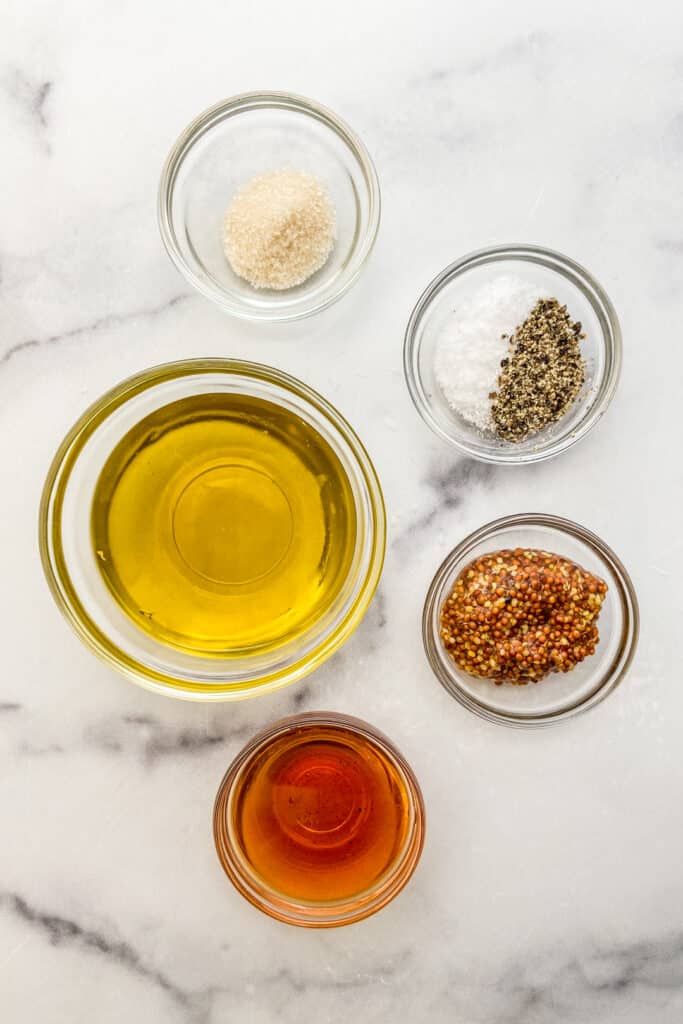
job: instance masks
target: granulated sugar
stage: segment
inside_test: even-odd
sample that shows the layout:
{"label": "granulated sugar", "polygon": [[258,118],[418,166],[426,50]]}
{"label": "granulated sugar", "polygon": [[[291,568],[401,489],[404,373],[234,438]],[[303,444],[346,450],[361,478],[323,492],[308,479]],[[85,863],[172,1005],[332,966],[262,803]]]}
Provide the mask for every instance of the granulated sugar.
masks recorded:
{"label": "granulated sugar", "polygon": [[502,276],[484,284],[460,303],[443,329],[436,346],[435,363],[436,380],[449,405],[471,424],[483,431],[494,430],[490,395],[495,389],[501,369],[501,362],[508,354],[508,338],[526,318],[543,293],[533,286],[512,276]]}
{"label": "granulated sugar", "polygon": [[302,283],[323,266],[332,251],[336,229],[335,212],[327,190],[317,178],[310,174],[296,170],[284,169],[255,177],[236,193],[225,216],[224,227],[224,247],[227,258],[234,271],[256,288],[284,290]]}

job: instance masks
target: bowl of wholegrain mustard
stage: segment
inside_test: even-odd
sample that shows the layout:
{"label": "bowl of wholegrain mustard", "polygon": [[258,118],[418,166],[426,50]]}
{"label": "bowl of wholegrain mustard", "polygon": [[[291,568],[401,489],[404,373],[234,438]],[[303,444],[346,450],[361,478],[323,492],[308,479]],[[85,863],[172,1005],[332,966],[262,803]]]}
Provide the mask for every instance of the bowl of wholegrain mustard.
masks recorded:
{"label": "bowl of wholegrain mustard", "polygon": [[513,726],[548,725],[589,709],[614,690],[625,674],[633,658],[638,636],[638,605],[631,579],[617,556],[599,537],[574,522],[547,514],[521,514],[490,522],[464,539],[443,561],[429,588],[423,612],[423,637],[429,664],[446,690],[468,709],[489,720]]}

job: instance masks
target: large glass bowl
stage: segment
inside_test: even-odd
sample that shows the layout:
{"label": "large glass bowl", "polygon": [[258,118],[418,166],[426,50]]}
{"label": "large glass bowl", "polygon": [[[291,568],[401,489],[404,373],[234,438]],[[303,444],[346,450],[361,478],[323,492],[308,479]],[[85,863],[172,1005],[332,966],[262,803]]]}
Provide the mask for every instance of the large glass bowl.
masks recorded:
{"label": "large glass bowl", "polygon": [[[423,638],[428,660],[439,681],[459,703],[487,720],[511,726],[528,727],[549,725],[588,710],[612,692],[623,678],[634,656],[639,633],[639,614],[635,591],[627,571],[612,550],[595,534],[571,521],[547,514],[518,514],[491,522],[466,537],[447,557],[438,570],[428,590],[423,613]],[[472,561],[486,553],[515,548],[534,548],[557,554],[573,561],[605,581],[608,589],[597,623],[600,638],[594,653],[566,674],[551,674],[537,683],[497,685],[490,681],[472,676],[460,669],[449,655],[440,637],[440,614],[458,576]]]}
{"label": "large glass bowl", "polygon": [[[385,545],[385,513],[380,486],[370,459],[351,427],[325,399],[301,382],[277,370],[244,361],[207,359],[173,363],[153,368],[114,387],[83,414],[61,444],[47,476],[40,511],[40,548],[46,577],[57,604],[80,637],[104,661],[134,681],[160,693],[197,700],[227,700],[253,696],[295,682],[330,656],[358,625],[374,593],[381,572]],[[196,394],[247,394],[274,403],[312,425],[334,451],[347,475],[355,508],[355,536],[348,571],[330,604],[299,637],[268,650],[209,656],[173,648],[141,630],[121,609],[99,572],[91,536],[91,512],[94,492],[102,467],[117,444],[137,422],[167,404]]]}
{"label": "large glass bowl", "polygon": [[[406,330],[404,348],[404,369],[409,392],[418,411],[428,426],[444,440],[476,459],[500,464],[528,464],[555,456],[583,438],[604,414],[616,390],[621,368],[621,331],[614,307],[597,281],[578,263],[556,252],[531,245],[504,245],[474,252],[451,264],[429,284],[414,308]],[[514,277],[567,305],[569,314],[574,321],[580,321],[587,337],[580,343],[586,366],[586,381],[579,396],[562,419],[521,442],[512,443],[480,430],[468,422],[449,405],[436,380],[435,355],[441,332],[460,302],[481,286],[502,275]]]}
{"label": "large glass bowl", "polygon": [[[374,244],[380,220],[380,192],[376,172],[367,150],[355,133],[335,114],[311,100],[282,92],[243,94],[220,102],[198,116],[182,133],[171,150],[162,171],[158,198],[158,215],[162,239],[172,261],[194,287],[232,315],[251,320],[284,321],[300,319],[325,308],[343,295],[356,281]],[[234,273],[223,251],[223,219],[235,191],[254,176],[284,168],[304,171],[318,177],[328,190],[336,212],[337,234],[335,246],[325,265],[301,285],[284,291],[256,289]]]}

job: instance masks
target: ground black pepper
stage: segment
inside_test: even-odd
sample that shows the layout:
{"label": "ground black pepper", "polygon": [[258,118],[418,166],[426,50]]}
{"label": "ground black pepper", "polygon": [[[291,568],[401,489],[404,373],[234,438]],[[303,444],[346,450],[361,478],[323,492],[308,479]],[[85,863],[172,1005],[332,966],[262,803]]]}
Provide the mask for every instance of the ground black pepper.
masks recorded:
{"label": "ground black pepper", "polygon": [[491,411],[496,431],[501,438],[514,442],[521,441],[561,418],[573,403],[585,381],[585,365],[579,343],[584,337],[581,323],[572,321],[565,307],[554,298],[538,300],[527,318],[511,337],[508,357],[502,360],[496,391],[491,394]]}

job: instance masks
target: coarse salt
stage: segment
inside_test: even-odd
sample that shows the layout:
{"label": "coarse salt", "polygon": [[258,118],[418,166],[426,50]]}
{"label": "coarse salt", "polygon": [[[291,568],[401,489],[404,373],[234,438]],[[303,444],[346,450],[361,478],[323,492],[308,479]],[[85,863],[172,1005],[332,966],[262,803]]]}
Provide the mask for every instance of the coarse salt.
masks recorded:
{"label": "coarse salt", "polygon": [[526,282],[513,276],[505,275],[483,284],[469,296],[461,301],[444,327],[437,341],[434,366],[437,383],[449,405],[467,421],[482,431],[492,431],[494,427],[492,416],[490,395],[495,389],[503,360],[508,352],[508,337],[523,323],[538,300],[544,296],[543,292]]}

